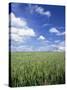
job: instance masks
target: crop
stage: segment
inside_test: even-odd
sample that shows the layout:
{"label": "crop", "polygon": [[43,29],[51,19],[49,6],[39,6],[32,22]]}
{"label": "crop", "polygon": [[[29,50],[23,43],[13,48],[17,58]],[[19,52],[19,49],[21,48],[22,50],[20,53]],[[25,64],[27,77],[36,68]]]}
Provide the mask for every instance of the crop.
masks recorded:
{"label": "crop", "polygon": [[13,87],[30,86],[43,85],[49,85],[60,84],[64,84],[65,82],[65,57],[64,52],[11,52],[11,71],[10,69],[11,73],[11,77],[10,77],[11,79],[10,86]]}

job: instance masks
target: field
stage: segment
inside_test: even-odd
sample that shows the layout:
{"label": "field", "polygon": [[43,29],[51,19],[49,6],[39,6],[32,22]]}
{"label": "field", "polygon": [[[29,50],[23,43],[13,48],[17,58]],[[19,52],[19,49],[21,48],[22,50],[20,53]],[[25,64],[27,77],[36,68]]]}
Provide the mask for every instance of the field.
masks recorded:
{"label": "field", "polygon": [[19,87],[24,86],[29,86],[44,85],[49,85],[60,84],[64,84],[65,82],[65,59],[64,52],[12,52],[11,55],[11,74],[10,79],[11,77],[10,82],[10,86],[12,87],[16,87],[21,86]]}

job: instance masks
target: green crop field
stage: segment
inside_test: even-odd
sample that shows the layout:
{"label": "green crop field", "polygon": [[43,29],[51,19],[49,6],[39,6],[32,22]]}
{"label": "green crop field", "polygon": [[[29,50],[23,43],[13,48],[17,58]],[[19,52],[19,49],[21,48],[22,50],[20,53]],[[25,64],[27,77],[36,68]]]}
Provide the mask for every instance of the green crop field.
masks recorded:
{"label": "green crop field", "polygon": [[24,86],[29,86],[44,85],[49,85],[60,84],[64,84],[65,82],[65,59],[64,52],[12,52],[11,55],[11,81],[10,85],[13,87]]}

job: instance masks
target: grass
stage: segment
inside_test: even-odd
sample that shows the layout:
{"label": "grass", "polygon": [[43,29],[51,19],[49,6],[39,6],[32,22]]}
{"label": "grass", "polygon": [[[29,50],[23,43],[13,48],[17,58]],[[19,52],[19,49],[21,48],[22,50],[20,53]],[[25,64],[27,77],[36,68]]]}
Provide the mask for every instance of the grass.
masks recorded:
{"label": "grass", "polygon": [[44,85],[49,85],[60,84],[64,84],[65,82],[65,61],[64,52],[12,52],[11,55],[11,81],[10,83],[11,87],[15,87],[28,86]]}

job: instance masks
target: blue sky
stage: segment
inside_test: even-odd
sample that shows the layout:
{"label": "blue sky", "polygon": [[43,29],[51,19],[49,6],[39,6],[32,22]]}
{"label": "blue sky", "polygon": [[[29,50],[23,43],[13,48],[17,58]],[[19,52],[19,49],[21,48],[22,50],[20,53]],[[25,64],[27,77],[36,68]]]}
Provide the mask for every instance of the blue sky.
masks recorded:
{"label": "blue sky", "polygon": [[9,22],[10,38],[11,36],[10,40],[11,42],[10,48],[11,46],[11,51],[64,51],[65,41],[65,7],[63,6],[46,5],[38,4],[28,4],[16,3],[13,3],[9,4],[9,15],[10,17]]}

